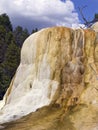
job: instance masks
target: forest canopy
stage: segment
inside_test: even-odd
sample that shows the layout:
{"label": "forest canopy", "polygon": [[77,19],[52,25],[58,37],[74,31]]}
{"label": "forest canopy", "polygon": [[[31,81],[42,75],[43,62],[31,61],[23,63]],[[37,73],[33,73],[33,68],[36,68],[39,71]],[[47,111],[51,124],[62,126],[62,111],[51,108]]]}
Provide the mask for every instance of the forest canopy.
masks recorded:
{"label": "forest canopy", "polygon": [[[15,72],[20,62],[20,52],[22,45],[24,41],[30,34],[28,30],[29,29],[24,28],[20,26],[15,27],[15,29],[13,29],[13,27],[9,17],[7,14],[1,14],[0,17],[0,101],[3,97],[3,96],[5,93],[7,89],[8,88],[12,78],[15,74]],[[32,33],[34,33],[39,30],[36,28],[34,29],[32,29]]]}

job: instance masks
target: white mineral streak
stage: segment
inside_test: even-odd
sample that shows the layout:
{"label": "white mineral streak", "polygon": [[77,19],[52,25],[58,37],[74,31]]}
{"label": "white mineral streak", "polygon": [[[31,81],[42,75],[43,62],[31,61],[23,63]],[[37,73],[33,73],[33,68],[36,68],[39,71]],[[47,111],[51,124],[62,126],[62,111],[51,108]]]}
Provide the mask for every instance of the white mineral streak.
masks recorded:
{"label": "white mineral streak", "polygon": [[5,104],[5,98],[4,96],[3,100],[0,101],[0,109],[2,109],[2,108]]}
{"label": "white mineral streak", "polygon": [[40,59],[38,63],[37,62],[37,54],[36,49],[37,45],[36,41],[41,31],[39,32],[34,34],[29,37],[24,43],[21,53],[21,62],[17,70],[14,81],[12,87],[11,92],[7,98],[6,104],[4,107],[5,102],[5,98],[4,100],[0,102],[0,107],[2,108],[0,112],[0,122],[1,124],[21,117],[37,110],[37,109],[50,104],[56,91],[58,87],[58,82],[50,79],[50,67],[47,61],[47,51],[43,54],[39,54],[44,56],[43,57],[41,61]]}

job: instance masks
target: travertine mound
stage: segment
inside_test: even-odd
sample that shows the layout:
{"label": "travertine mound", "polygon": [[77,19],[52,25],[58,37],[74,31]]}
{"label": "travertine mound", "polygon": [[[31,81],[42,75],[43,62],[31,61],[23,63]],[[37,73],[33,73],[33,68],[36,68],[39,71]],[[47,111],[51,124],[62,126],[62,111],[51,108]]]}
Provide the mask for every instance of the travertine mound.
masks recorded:
{"label": "travertine mound", "polygon": [[15,129],[24,130],[58,130],[98,130],[98,33],[91,29],[81,30],[83,29],[77,29],[75,30],[63,27],[54,27],[50,28],[44,29],[30,36],[24,43],[21,52],[21,60],[20,64],[12,81],[9,88],[6,93],[4,99],[2,103],[2,107],[0,116],[0,120],[1,124],[5,122],[11,121],[19,118],[32,112],[35,112],[15,123],[23,122],[18,126],[14,125],[15,122],[11,125],[5,129],[17,130]]}
{"label": "travertine mound", "polygon": [[97,22],[90,27],[96,32],[98,32],[98,22]]}

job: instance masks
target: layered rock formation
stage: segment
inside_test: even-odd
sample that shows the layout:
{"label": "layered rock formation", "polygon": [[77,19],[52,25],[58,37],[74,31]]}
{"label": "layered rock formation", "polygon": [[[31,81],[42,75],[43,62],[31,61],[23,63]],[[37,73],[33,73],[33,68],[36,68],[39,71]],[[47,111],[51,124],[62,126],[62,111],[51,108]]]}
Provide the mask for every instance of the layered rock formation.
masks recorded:
{"label": "layered rock formation", "polygon": [[[98,68],[98,34],[92,29],[85,29],[87,30],[79,29],[75,29],[75,30],[63,27],[54,27],[50,28],[44,29],[30,36],[24,43],[21,52],[21,61],[19,66],[6,93],[3,101],[1,110],[0,115],[0,120],[1,124],[5,122],[17,119],[32,112],[35,112],[29,116],[18,121],[25,122],[23,128],[21,125],[16,129],[20,129],[25,130],[23,129],[42,130],[97,130],[98,128]],[[12,125],[11,128],[9,126],[8,129],[16,130],[14,125]],[[27,121],[27,119],[33,120],[31,121]],[[25,128],[27,122],[27,127]]]}

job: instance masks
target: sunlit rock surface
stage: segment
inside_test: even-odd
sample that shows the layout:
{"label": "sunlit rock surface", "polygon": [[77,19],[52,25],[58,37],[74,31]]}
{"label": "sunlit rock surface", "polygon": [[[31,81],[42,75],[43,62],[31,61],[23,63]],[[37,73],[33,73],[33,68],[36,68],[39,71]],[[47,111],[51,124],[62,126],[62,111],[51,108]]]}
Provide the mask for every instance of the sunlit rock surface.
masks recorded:
{"label": "sunlit rock surface", "polygon": [[96,22],[96,23],[91,26],[91,27],[94,31],[98,32],[98,22]]}
{"label": "sunlit rock surface", "polygon": [[27,130],[25,129],[32,130],[92,130],[98,130],[98,34],[92,29],[85,29],[87,30],[77,29],[75,30],[63,27],[54,27],[50,28],[44,29],[30,36],[24,43],[21,52],[21,61],[19,66],[14,77],[13,78],[9,88],[6,93],[3,102],[1,102],[0,121],[1,124],[7,122],[17,119],[32,112],[33,113],[14,122],[10,123],[4,125],[6,130]]}

